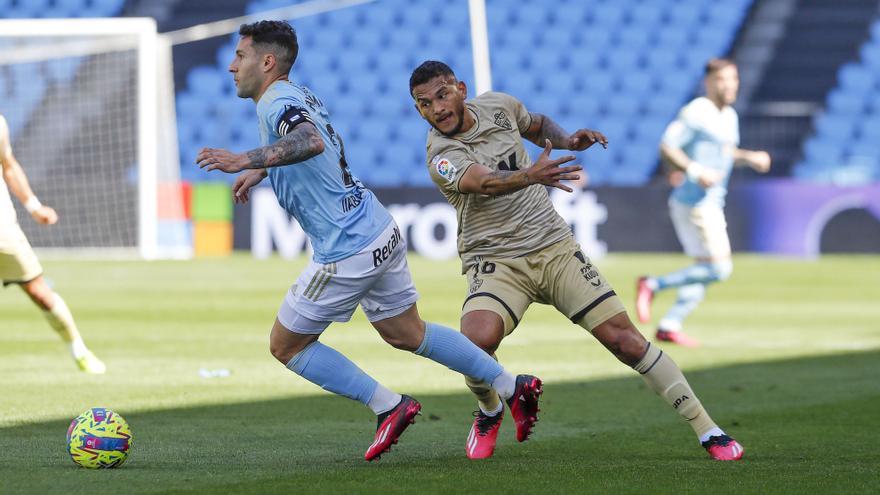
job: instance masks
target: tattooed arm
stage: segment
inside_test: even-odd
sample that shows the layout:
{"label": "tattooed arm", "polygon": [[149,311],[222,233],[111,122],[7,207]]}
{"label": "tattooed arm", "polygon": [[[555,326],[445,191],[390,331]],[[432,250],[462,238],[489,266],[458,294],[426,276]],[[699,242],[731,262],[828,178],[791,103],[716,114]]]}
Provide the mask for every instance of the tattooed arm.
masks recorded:
{"label": "tattooed arm", "polygon": [[203,148],[197,156],[197,162],[200,167],[210,171],[216,169],[229,173],[234,173],[247,169],[257,169],[294,164],[304,161],[317,155],[324,151],[324,142],[315,126],[310,123],[299,124],[285,135],[272,144],[243,153],[237,154],[223,149]]}
{"label": "tattooed arm", "polygon": [[561,180],[576,180],[580,177],[574,173],[582,169],[579,165],[560,167],[560,165],[574,160],[574,156],[569,155],[553,160],[548,157],[552,148],[552,142],[547,138],[544,150],[531,168],[517,171],[511,171],[493,170],[483,165],[473,164],[465,172],[459,182],[459,190],[464,193],[472,193],[497,196],[513,193],[533,184],[541,184],[572,192],[570,188],[562,184]]}
{"label": "tattooed arm", "polygon": [[600,132],[587,129],[580,129],[571,134],[568,133],[554,121],[545,115],[537,113],[530,113],[531,123],[528,129],[521,135],[538,146],[543,146],[546,140],[550,141],[554,149],[562,149],[578,151],[585,150],[597,142],[607,149],[607,138]]}

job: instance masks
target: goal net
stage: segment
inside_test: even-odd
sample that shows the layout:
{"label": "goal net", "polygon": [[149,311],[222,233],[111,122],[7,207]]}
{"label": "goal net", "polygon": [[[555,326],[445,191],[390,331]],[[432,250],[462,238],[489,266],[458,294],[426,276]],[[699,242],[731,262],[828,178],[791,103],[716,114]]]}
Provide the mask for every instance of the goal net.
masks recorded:
{"label": "goal net", "polygon": [[[23,207],[17,207],[20,224],[34,247],[42,252],[59,251],[64,255],[161,257],[185,255],[186,246],[159,242],[157,190],[175,191],[179,177],[170,66],[152,19],[117,18],[103,19],[0,20],[0,111],[9,122],[13,151],[27,174],[30,184],[42,202],[58,210],[60,222],[51,228],[42,228],[29,219]],[[182,198],[172,193],[161,197],[163,210],[183,208]]]}

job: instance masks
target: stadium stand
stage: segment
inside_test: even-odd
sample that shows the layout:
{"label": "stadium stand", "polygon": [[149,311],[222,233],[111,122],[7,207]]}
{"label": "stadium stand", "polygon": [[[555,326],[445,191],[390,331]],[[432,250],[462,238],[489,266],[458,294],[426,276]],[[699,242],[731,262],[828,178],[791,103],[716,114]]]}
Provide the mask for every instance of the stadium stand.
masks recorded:
{"label": "stadium stand", "polygon": [[[26,123],[43,98],[47,87],[56,82],[68,82],[74,78],[80,61],[74,58],[33,63],[21,63],[8,66],[0,66],[0,99],[15,103],[16,112],[6,112],[5,116],[9,124],[11,135],[16,136]],[[16,19],[20,18],[95,17],[108,17],[120,15],[126,0],[0,0],[0,18]],[[0,39],[0,43],[13,43],[8,39]]]}
{"label": "stadium stand", "polygon": [[827,94],[824,111],[818,113],[813,120],[813,133],[803,144],[803,158],[793,169],[793,176],[806,180],[844,184],[863,184],[880,180],[880,21],[876,21],[871,26],[870,37],[861,47],[859,60],[845,64],[838,70],[836,86]]}
{"label": "stadium stand", "polygon": [[[657,143],[663,128],[676,111],[696,91],[705,59],[726,54],[753,0],[729,0],[722,4],[708,0],[601,0],[587,9],[582,1],[562,0],[552,10],[536,0],[513,2],[487,1],[494,88],[517,95],[531,111],[549,114],[568,129],[587,127],[603,130],[613,145],[606,151],[589,149],[578,158],[589,169],[592,184],[639,185],[649,181],[657,165]],[[335,126],[347,138],[346,147],[354,172],[370,186],[429,185],[429,176],[423,171],[426,125],[412,108],[407,84],[410,72],[421,61],[434,58],[448,62],[473,92],[469,19],[466,0],[447,1],[441,10],[427,0],[387,0],[297,20],[294,24],[300,34],[300,59],[294,69],[294,80],[311,88],[326,102]],[[226,68],[231,60],[235,39],[234,35],[218,51],[215,65],[190,69],[177,98],[183,179],[198,181],[208,177],[193,164],[199,147],[209,144],[242,151],[259,145],[252,102],[236,99]],[[257,0],[249,3],[245,12],[254,13],[291,4],[290,0]]]}

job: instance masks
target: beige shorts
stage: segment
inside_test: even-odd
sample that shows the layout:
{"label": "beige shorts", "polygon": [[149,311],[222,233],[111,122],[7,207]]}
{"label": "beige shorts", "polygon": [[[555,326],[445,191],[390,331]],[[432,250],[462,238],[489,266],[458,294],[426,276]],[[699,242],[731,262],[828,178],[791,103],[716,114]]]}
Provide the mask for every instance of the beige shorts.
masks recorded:
{"label": "beige shorts", "polygon": [[0,233],[0,279],[4,286],[10,284],[28,282],[40,276],[43,270],[35,254],[20,227],[16,224],[11,227],[4,227]]}
{"label": "beige shorts", "polygon": [[529,305],[534,302],[552,305],[572,321],[590,330],[617,314],[626,310],[608,282],[571,237],[541,250],[521,257],[490,259],[486,256],[468,270],[468,294],[463,305],[462,314],[477,310],[489,310],[501,316],[505,327],[505,335],[509,335],[517,326]]}
{"label": "beige shorts", "polygon": [[715,206],[702,206],[692,207],[670,198],[669,204],[671,217],[677,236],[687,255],[696,258],[710,258],[714,259],[730,257],[731,253],[730,241],[728,236],[726,219],[722,208]]}

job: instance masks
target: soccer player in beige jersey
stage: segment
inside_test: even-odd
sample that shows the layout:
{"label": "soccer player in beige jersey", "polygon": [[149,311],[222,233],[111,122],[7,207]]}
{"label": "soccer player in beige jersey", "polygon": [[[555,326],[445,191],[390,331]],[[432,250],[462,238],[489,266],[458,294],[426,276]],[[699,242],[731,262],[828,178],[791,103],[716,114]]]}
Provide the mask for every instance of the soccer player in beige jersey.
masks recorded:
{"label": "soccer player in beige jersey", "polygon": [[[570,135],[545,115],[529,112],[515,97],[493,91],[466,101],[467,88],[444,62],[426,61],[411,74],[410,91],[420,115],[432,126],[427,139],[427,160],[431,178],[458,213],[458,249],[469,285],[462,312],[461,331],[488,353],[493,354],[503,339],[515,329],[531,302],[553,305],[574,323],[584,327],[621,361],[639,372],[647,384],[664,399],[692,426],[702,445],[715,460],[739,460],[744,449],[713,422],[674,361],[657,347],[650,344],[632,324],[621,302],[606,279],[574,240],[570,229],[553,208],[546,186],[572,191],[560,181],[577,179],[580,166],[562,166],[574,159],[573,155],[551,160],[551,149],[584,150],[597,142],[608,145],[602,133],[581,129]],[[504,406],[488,385],[469,379],[468,384],[480,403],[466,443],[466,452],[469,458],[486,458],[493,454]],[[546,148],[533,165],[522,143],[523,138]]]}
{"label": "soccer player in beige jersey", "polygon": [[9,195],[10,190],[22,203],[35,221],[43,225],[51,225],[57,222],[58,216],[54,209],[41,204],[32,191],[22,168],[13,155],[7,123],[0,114],[0,162],[3,179],[0,183],[0,279],[4,287],[13,284],[18,284],[35,304],[43,311],[50,325],[70,346],[71,352],[79,369],[85,372],[99,374],[105,372],[105,366],[85,345],[78,331],[71,313],[63,299],[47,285],[42,275],[42,268],[18,223],[15,211]]}

